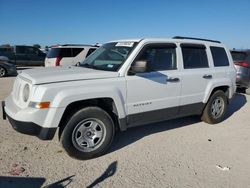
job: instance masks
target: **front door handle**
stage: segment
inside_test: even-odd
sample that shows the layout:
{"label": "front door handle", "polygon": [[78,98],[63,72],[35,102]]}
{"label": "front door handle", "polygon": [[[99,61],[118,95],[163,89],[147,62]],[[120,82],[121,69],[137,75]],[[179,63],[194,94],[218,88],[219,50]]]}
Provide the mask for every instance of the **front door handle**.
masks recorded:
{"label": "front door handle", "polygon": [[207,79],[212,79],[212,75],[206,74],[202,76],[204,77],[202,78]]}
{"label": "front door handle", "polygon": [[168,82],[179,82],[180,80],[181,79],[177,78],[170,77],[165,80]]}

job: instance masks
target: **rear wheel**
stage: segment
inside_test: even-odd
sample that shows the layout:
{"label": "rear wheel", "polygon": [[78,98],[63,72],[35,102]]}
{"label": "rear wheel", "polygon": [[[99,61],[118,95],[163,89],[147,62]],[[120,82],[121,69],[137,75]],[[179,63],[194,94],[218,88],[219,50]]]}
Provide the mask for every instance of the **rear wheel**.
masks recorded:
{"label": "rear wheel", "polygon": [[201,119],[205,122],[210,124],[214,124],[219,123],[222,121],[223,121],[224,117],[227,107],[227,98],[224,92],[220,90],[216,91],[215,91],[210,98],[203,112]]}
{"label": "rear wheel", "polygon": [[112,119],[107,112],[98,107],[86,107],[76,112],[69,120],[66,124],[65,128],[63,129],[61,134],[60,141],[63,147],[69,155],[75,158],[80,159],[89,159],[100,156],[105,153],[111,144],[113,139],[115,130],[114,125]]}
{"label": "rear wheel", "polygon": [[2,77],[6,76],[6,72],[7,73],[5,68],[4,68],[0,66],[0,77]]}

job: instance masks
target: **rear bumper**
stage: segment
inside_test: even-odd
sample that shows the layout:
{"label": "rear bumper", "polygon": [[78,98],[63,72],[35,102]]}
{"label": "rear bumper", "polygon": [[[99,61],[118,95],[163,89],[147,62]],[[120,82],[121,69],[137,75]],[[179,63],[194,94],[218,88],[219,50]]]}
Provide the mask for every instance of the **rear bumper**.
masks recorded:
{"label": "rear bumper", "polygon": [[8,119],[13,128],[14,129],[18,132],[29,135],[35,136],[42,140],[49,140],[53,139],[54,136],[56,131],[56,128],[45,128],[38,125],[32,122],[28,122],[18,121],[10,117],[5,111],[5,102],[3,101],[2,103],[3,119]]}

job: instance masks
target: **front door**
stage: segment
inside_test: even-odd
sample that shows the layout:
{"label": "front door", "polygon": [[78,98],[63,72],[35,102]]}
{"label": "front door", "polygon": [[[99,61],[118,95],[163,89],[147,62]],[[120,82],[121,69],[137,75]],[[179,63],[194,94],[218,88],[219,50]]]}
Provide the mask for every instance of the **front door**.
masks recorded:
{"label": "front door", "polygon": [[127,89],[127,122],[129,127],[133,126],[165,120],[170,119],[178,115],[178,110],[180,97],[181,83],[180,74],[177,67],[176,47],[175,44],[147,44],[141,51],[137,57],[134,62],[139,61],[147,61],[148,65],[148,71],[141,73],[135,73],[131,75],[126,75]]}

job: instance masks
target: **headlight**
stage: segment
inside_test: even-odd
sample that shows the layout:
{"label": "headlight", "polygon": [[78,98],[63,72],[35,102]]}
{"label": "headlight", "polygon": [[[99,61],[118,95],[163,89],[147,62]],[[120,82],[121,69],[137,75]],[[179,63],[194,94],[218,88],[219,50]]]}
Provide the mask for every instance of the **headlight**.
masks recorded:
{"label": "headlight", "polygon": [[26,102],[28,101],[30,93],[30,88],[28,84],[27,83],[24,87],[23,92],[23,101]]}

